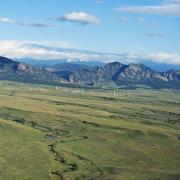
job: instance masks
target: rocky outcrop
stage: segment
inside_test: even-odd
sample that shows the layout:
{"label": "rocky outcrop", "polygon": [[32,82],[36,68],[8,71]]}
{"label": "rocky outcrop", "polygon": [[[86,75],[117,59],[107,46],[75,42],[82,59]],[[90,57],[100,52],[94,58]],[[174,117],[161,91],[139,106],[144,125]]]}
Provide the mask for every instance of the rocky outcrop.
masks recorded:
{"label": "rocky outcrop", "polygon": [[47,71],[45,69],[36,67],[28,64],[16,62],[4,57],[0,57],[0,79],[9,80],[13,80],[27,82],[40,82],[44,83],[49,82],[47,83],[60,82],[64,82],[66,81],[59,77],[54,74]]}
{"label": "rocky outcrop", "polygon": [[163,72],[163,76],[167,78],[169,80],[180,80],[180,70],[170,70],[168,71],[164,73]]}
{"label": "rocky outcrop", "polygon": [[85,69],[78,71],[75,72],[70,75],[70,82],[77,83],[84,83],[88,82],[89,83],[93,83],[103,81],[119,81],[122,79],[141,81],[140,80],[156,79],[164,81],[168,81],[167,77],[162,75],[162,74],[151,69],[142,64],[135,64],[125,65],[118,62],[113,62],[115,63],[110,63],[101,68],[95,68],[92,70],[85,70]]}

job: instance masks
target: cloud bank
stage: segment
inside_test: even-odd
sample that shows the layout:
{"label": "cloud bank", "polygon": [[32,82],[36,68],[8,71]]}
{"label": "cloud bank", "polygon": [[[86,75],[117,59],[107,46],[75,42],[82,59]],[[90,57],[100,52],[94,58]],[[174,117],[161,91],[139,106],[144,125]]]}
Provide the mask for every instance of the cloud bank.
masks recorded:
{"label": "cloud bank", "polygon": [[4,56],[15,59],[16,58],[30,58],[40,60],[49,60],[51,59],[56,60],[83,61],[96,61],[109,62],[118,61],[124,63],[137,63],[147,61],[162,63],[171,64],[175,64],[180,65],[180,54],[176,54],[161,52],[152,54],[138,53],[137,54],[133,53],[121,53],[117,54],[109,53],[102,53],[80,50],[70,49],[70,43],[66,42],[58,42],[60,41],[53,42],[49,42],[43,41],[45,42],[19,41],[0,41],[0,56]]}

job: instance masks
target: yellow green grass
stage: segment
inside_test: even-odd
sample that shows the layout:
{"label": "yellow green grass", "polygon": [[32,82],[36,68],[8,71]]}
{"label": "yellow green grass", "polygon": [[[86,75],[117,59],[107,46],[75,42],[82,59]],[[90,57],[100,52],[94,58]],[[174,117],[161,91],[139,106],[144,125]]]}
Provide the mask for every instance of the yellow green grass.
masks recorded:
{"label": "yellow green grass", "polygon": [[63,179],[67,180],[72,179],[132,179],[180,179],[180,91],[140,89],[128,91],[126,90],[116,90],[116,96],[113,95],[113,90],[103,89],[85,89],[82,95],[82,88],[67,88],[61,87],[57,90],[52,86],[44,86],[1,81],[0,86],[0,179]]}

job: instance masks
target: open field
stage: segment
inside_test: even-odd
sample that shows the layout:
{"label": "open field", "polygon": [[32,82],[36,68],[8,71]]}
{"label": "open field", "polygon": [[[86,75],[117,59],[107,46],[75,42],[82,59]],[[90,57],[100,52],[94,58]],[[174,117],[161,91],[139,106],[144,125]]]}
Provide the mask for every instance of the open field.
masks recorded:
{"label": "open field", "polygon": [[97,89],[91,89],[65,88],[61,87],[57,89],[53,86],[42,86],[4,81],[0,81],[0,180],[15,180],[24,179],[28,180],[51,179],[55,179],[76,180],[81,179],[124,180],[129,179],[138,180],[159,179],[176,180],[180,179],[180,91],[142,89],[132,90],[116,90],[116,96],[113,95],[113,90]]}

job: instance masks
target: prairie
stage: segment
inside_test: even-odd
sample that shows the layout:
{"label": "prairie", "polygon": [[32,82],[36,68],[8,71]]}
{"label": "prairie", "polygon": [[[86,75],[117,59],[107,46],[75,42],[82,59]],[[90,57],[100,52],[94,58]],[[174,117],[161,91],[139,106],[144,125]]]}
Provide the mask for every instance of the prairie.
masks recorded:
{"label": "prairie", "polygon": [[136,180],[143,179],[180,179],[180,92],[171,90],[156,90],[139,88],[135,90],[130,90],[116,89],[116,94],[113,89],[91,88],[84,88],[82,92],[82,87],[61,87],[16,83],[8,81],[0,81],[0,179],[4,180],[21,179],[31,179],[35,180],[44,179],[101,179],[105,180],[130,179]]}

